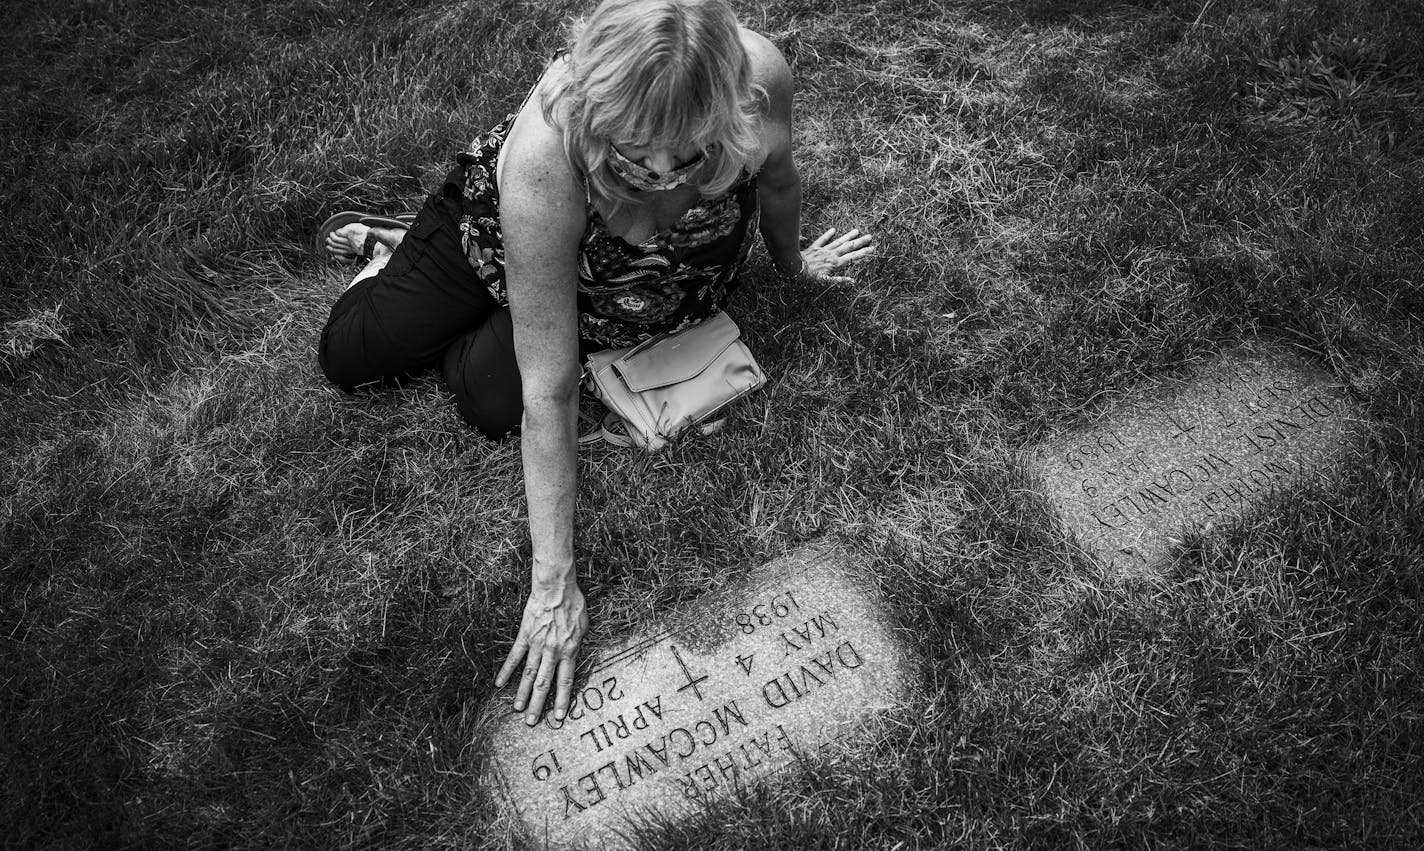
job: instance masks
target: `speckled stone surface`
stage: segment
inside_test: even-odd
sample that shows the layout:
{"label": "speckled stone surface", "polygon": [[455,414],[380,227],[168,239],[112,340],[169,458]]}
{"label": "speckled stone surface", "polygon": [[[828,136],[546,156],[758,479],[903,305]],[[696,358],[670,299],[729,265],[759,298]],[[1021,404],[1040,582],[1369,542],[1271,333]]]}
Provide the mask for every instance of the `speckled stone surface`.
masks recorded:
{"label": "speckled stone surface", "polygon": [[1279,490],[1329,477],[1340,461],[1358,453],[1368,430],[1357,403],[1331,375],[1301,357],[1273,344],[1253,343],[1227,351],[1189,376],[1158,381],[1106,408],[1093,424],[1052,439],[1028,454],[1028,469],[1067,530],[1084,550],[1112,568],[1142,572],[1159,570],[1189,530],[1206,531],[1244,519]]}
{"label": "speckled stone surface", "polygon": [[850,745],[871,735],[883,713],[906,706],[916,688],[919,669],[862,573],[844,553],[819,543],[758,568],[736,586],[704,596],[616,646],[595,652],[598,660],[565,723],[546,719],[531,729],[511,708],[513,688],[506,688],[489,709],[484,779],[507,804],[506,813],[539,848],[627,847],[623,835],[632,820],[675,818],[736,788],[779,772],[833,740]]}

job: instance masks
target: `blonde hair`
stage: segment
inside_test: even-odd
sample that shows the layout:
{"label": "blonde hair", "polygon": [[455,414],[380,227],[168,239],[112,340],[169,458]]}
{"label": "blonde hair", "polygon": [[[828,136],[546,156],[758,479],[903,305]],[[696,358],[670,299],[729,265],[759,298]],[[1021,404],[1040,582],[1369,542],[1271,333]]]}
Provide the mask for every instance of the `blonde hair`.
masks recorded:
{"label": "blonde hair", "polygon": [[590,190],[620,206],[634,201],[634,193],[608,167],[608,148],[611,143],[693,145],[706,150],[708,160],[692,183],[705,198],[723,194],[735,183],[760,146],[756,126],[767,93],[751,79],[751,63],[740,37],[736,16],[724,0],[605,0],[589,16],[570,27],[566,72],[553,81],[542,106],[545,120],[562,130],[566,155],[588,182]]}

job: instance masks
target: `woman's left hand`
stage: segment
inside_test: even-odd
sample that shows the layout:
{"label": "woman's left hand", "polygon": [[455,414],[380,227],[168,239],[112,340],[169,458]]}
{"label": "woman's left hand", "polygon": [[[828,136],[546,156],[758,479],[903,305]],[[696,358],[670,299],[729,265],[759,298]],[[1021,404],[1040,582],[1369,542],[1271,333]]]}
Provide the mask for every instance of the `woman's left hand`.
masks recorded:
{"label": "woman's left hand", "polygon": [[831,227],[801,252],[804,263],[804,274],[811,277],[845,282],[852,279],[846,276],[832,274],[837,270],[849,264],[863,259],[875,251],[872,237],[854,228],[833,239],[837,229]]}

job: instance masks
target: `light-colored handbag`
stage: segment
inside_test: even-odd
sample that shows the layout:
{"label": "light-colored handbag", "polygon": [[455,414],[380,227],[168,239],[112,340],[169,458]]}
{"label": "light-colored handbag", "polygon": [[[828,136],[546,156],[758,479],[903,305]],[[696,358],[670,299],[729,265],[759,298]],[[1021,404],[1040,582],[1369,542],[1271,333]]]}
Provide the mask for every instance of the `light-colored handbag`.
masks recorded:
{"label": "light-colored handbag", "polygon": [[726,313],[720,311],[708,319],[675,332],[657,335],[636,346],[593,353],[585,359],[585,382],[610,412],[599,436],[612,443],[637,446],[656,452],[685,430],[695,427],[706,433],[721,424],[709,420],[725,406],[764,385],[766,377],[740,336],[740,329]]}

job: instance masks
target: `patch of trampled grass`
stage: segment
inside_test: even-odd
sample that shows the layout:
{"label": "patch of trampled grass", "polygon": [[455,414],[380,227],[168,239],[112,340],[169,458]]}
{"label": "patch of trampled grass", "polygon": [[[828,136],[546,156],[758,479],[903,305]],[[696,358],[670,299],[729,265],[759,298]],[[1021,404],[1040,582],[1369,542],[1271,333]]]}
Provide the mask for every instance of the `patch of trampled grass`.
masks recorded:
{"label": "patch of trampled grass", "polygon": [[[800,2],[739,7],[793,58],[799,80],[798,159],[807,182],[806,229],[869,226],[882,248],[852,283],[771,289],[755,274],[736,311],[774,380],[725,433],[649,457],[597,449],[582,462],[580,572],[599,636],[617,635],[811,536],[832,535],[868,561],[926,661],[929,697],[867,751],[830,754],[799,780],[645,837],[652,847],[1389,846],[1419,839],[1419,686],[1421,522],[1421,199],[1410,60],[1421,22],[1389,4],[961,4]],[[3,263],[3,434],[0,815],[8,844],[47,847],[502,846],[466,745],[523,603],[525,539],[517,443],[487,445],[460,424],[435,380],[350,398],[326,386],[314,364],[315,336],[346,275],[308,255],[309,231],[335,207],[405,210],[441,178],[450,153],[514,106],[555,44],[567,3],[72,4],[27,8],[7,35],[3,209],[16,230]],[[1195,542],[1154,582],[1103,573],[1053,534],[1013,465],[1013,453],[1158,371],[1207,358],[1224,343],[1261,332],[1304,345],[1356,386],[1379,426],[1368,463],[1334,486],[1285,495],[1243,530]],[[1340,95],[1349,69],[1376,89]],[[1355,66],[1328,50],[1362,39]],[[1327,80],[1290,63],[1319,55]]]}

